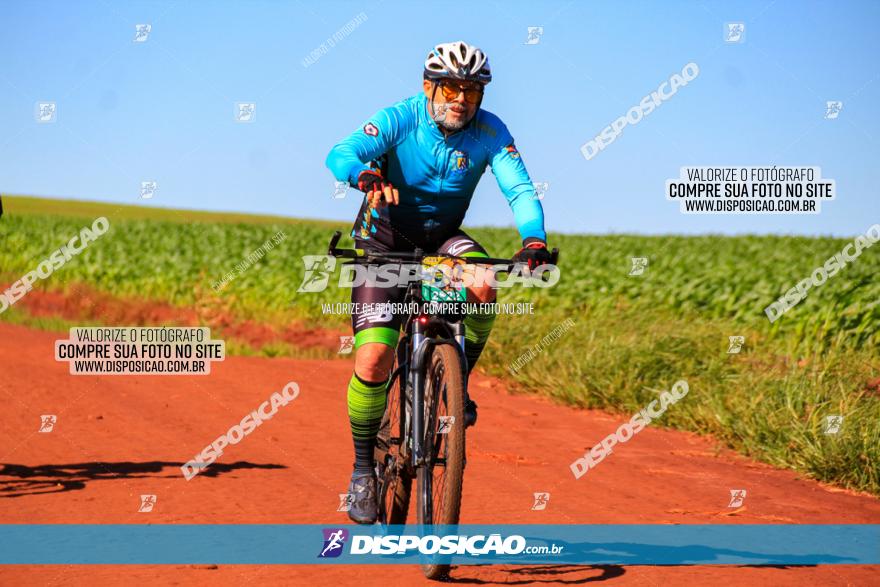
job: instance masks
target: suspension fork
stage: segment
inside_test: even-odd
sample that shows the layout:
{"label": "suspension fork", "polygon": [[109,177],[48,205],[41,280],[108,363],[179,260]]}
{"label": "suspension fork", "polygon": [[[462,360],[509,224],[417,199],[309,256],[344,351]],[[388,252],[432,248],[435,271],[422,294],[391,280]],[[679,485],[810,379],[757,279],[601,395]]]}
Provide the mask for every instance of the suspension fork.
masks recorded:
{"label": "suspension fork", "polygon": [[423,448],[423,440],[425,423],[424,402],[424,393],[425,379],[424,368],[427,350],[431,342],[424,334],[425,326],[420,321],[416,320],[413,326],[412,348],[411,361],[409,373],[412,381],[412,425],[410,431],[410,437],[412,444],[411,462],[414,469],[424,461]]}
{"label": "suspension fork", "polygon": [[465,350],[465,327],[462,320],[461,321],[450,324],[455,341],[457,342],[463,354]]}
{"label": "suspension fork", "polygon": [[[419,321],[415,321],[413,329],[411,363],[409,372],[412,386],[412,407],[410,437],[412,444],[411,464],[415,468],[423,464],[425,460],[425,398],[424,394],[426,385],[425,376],[426,358],[432,348],[438,344],[450,344],[454,340],[446,339],[433,339],[424,335],[427,326]],[[464,334],[465,328],[462,322],[449,324],[451,329],[459,356],[464,384],[465,398],[467,398],[467,369],[466,356],[464,350],[465,338]]]}
{"label": "suspension fork", "polygon": [[450,324],[454,338],[459,348],[459,353],[462,372],[462,380],[464,384],[465,401],[469,398],[468,391],[468,376],[467,378],[468,369],[467,360],[465,352],[465,326],[463,320]]}
{"label": "suspension fork", "polygon": [[400,455],[405,458],[409,455],[409,447],[407,443],[408,432],[410,425],[410,419],[411,401],[409,394],[411,389],[410,384],[410,371],[408,361],[409,339],[408,335],[398,342],[398,346],[395,350],[398,369],[397,375],[398,379],[399,395],[398,399],[399,409],[399,424],[396,430],[391,431],[392,436],[396,435],[398,439]]}

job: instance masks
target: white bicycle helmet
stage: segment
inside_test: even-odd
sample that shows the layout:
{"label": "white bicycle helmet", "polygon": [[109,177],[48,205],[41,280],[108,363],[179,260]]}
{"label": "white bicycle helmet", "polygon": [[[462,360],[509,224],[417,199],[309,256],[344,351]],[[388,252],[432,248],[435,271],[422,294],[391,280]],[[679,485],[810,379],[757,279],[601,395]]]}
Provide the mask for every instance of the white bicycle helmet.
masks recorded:
{"label": "white bicycle helmet", "polygon": [[484,84],[488,84],[492,78],[491,70],[487,56],[478,48],[461,41],[437,44],[426,58],[424,69],[425,77],[430,79],[449,78],[467,81],[474,81]]}

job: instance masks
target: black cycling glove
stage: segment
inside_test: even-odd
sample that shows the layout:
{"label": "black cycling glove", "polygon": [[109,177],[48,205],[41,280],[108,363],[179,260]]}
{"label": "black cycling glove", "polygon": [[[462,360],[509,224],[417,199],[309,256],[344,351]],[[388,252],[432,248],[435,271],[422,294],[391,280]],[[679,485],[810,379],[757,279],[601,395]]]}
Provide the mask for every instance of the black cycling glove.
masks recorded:
{"label": "black cycling glove", "polygon": [[381,174],[377,171],[370,169],[361,172],[358,177],[357,188],[365,193],[376,191],[382,191],[385,181]]}
{"label": "black cycling glove", "polygon": [[547,248],[546,243],[534,237],[529,237],[523,243],[523,248],[513,256],[513,262],[522,262],[527,263],[530,271],[542,265],[549,264],[553,258]]}

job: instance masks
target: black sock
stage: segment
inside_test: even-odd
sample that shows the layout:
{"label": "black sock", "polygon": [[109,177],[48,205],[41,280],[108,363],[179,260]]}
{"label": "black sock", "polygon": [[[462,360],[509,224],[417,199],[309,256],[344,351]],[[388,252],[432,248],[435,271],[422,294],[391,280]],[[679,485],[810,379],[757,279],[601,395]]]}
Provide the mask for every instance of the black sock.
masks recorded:
{"label": "black sock", "polygon": [[354,469],[359,472],[373,471],[375,467],[374,451],[376,446],[376,440],[375,437],[371,439],[362,439],[354,438],[354,444],[355,458]]}

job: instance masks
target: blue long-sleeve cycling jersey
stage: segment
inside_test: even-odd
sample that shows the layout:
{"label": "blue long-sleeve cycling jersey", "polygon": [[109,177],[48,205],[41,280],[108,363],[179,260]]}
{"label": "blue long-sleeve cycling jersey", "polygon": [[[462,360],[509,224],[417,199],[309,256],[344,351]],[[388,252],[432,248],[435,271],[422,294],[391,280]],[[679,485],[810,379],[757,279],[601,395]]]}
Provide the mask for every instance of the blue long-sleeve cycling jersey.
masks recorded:
{"label": "blue long-sleeve cycling jersey", "polygon": [[408,232],[417,231],[429,235],[455,230],[461,225],[475,189],[487,166],[491,167],[499,185],[511,208],[522,239],[533,237],[546,240],[542,207],[521,157],[507,128],[499,118],[480,108],[468,125],[461,131],[445,137],[428,113],[426,95],[419,94],[377,112],[359,129],[335,145],[327,157],[326,164],[338,181],[347,181],[356,186],[359,174],[369,168],[369,163],[387,153],[387,163],[384,175],[399,191],[399,205],[386,208],[392,226]]}

